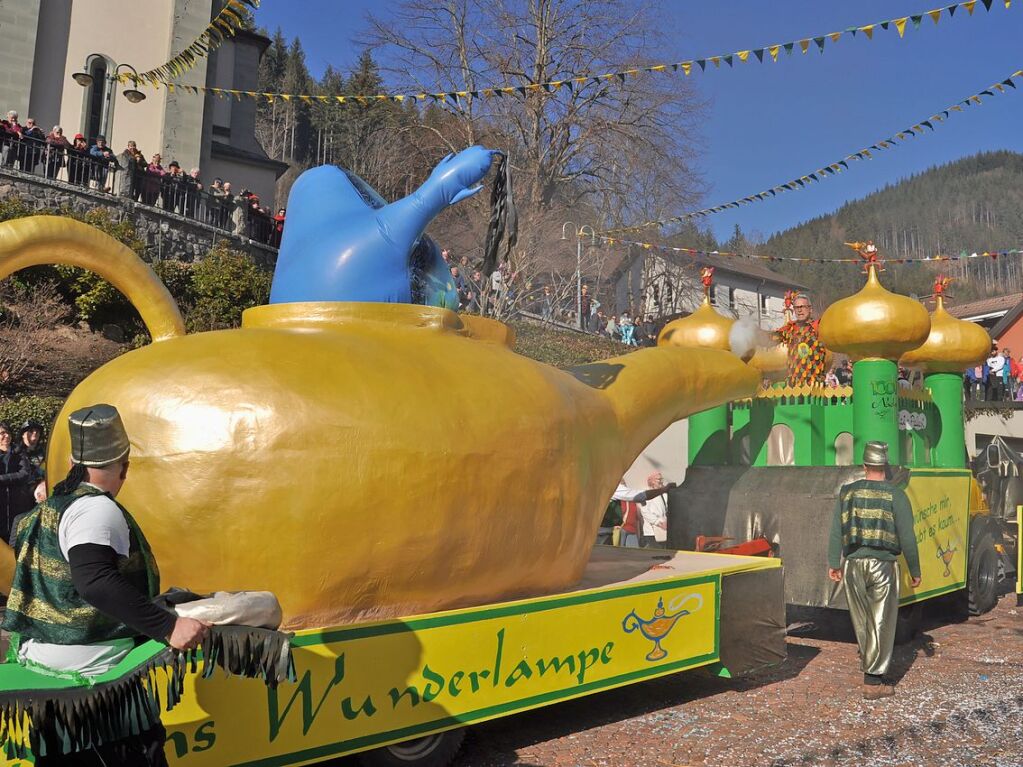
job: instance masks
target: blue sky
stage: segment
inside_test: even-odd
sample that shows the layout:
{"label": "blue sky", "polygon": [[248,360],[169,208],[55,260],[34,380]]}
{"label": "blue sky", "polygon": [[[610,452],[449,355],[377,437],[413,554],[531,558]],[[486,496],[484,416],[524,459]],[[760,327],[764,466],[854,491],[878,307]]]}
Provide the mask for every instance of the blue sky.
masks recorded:
{"label": "blue sky", "polygon": [[[827,42],[823,56],[813,44],[808,54],[781,55],[777,64],[747,63],[691,76],[709,104],[702,130],[704,151],[699,165],[707,183],[706,205],[722,203],[783,183],[876,142],[1002,79],[1023,66],[1023,0],[1005,10],[1003,0],[994,0],[990,13],[979,2],[972,18],[960,8],[952,20],[944,13],[938,26],[925,17],[919,31],[909,25],[902,41],[895,31],[876,30],[873,41],[845,36],[837,43]],[[897,180],[981,150],[1008,149],[1023,152],[1023,80],[1017,80],[1018,88],[954,116],[936,131],[855,165],[849,171],[803,190],[705,219],[722,240],[729,236],[735,224],[765,236],[830,211]],[[662,3],[663,27],[672,41],[671,60],[698,58],[780,43],[941,7],[932,0],[861,0],[841,3],[804,0],[678,0]],[[328,63],[347,69],[359,55],[353,40],[363,29],[367,8],[386,13],[389,0],[264,0],[256,18],[261,25],[301,38],[313,74],[319,74]],[[1015,243],[980,243],[990,249],[1019,246]]]}

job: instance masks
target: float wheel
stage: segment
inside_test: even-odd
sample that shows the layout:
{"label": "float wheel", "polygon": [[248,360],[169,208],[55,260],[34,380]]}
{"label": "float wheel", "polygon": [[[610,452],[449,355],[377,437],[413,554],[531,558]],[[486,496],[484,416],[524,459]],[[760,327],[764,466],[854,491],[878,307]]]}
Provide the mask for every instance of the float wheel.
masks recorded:
{"label": "float wheel", "polygon": [[465,728],[459,728],[387,746],[358,754],[356,758],[361,767],[447,767],[458,753],[465,736]]}
{"label": "float wheel", "polygon": [[978,535],[971,548],[967,579],[966,597],[968,614],[974,616],[983,614],[993,609],[997,602],[998,576],[998,557],[994,545],[994,540],[989,530]]}

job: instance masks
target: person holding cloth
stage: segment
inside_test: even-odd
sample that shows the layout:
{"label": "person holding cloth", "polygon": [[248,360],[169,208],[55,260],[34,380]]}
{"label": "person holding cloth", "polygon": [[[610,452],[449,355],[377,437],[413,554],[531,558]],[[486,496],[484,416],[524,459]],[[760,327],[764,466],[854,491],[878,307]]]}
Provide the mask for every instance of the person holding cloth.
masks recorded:
{"label": "person holding cloth", "polygon": [[[152,603],[159,592],[159,570],[147,540],[127,509],[115,500],[125,481],[129,466],[129,441],[117,410],[108,404],[99,404],[75,411],[69,418],[72,468],[66,478],[54,488],[52,496],[20,519],[16,532],[16,562],[12,586],[1,628],[12,633],[12,645],[21,664],[89,677],[99,676],[118,664],[138,642],[151,637],[181,651],[197,647],[208,631],[207,623],[174,615]],[[35,764],[161,766],[168,764],[163,750],[166,734],[159,722],[153,729],[77,753],[40,757]]]}
{"label": "person holding cloth", "polygon": [[863,695],[866,700],[874,700],[894,695],[894,685],[887,677],[893,653],[899,605],[899,586],[898,555],[904,554],[914,589],[921,584],[921,573],[911,505],[904,491],[889,481],[888,446],[885,442],[870,441],[865,446],[863,460],[866,478],[848,483],[840,489],[831,528],[828,553],[829,578],[838,583],[844,582],[850,615],[858,642],[864,679]]}

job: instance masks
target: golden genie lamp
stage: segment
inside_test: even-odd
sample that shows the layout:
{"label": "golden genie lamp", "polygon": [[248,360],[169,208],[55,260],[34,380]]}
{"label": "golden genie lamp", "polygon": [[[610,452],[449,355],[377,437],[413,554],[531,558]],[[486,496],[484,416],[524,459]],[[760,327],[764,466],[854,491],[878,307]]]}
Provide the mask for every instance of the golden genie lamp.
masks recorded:
{"label": "golden genie lamp", "polygon": [[62,476],[69,459],[67,414],[85,405],[104,401],[118,407],[131,439],[131,472],[118,500],[131,510],[155,550],[165,585],[182,585],[198,592],[253,589],[274,591],[284,608],[286,628],[327,626],[359,619],[395,617],[554,591],[574,585],[583,572],[607,500],[632,460],[672,421],[755,392],[760,375],[732,354],[719,349],[652,348],[563,372],[514,353],[512,331],[501,323],[432,306],[344,301],[274,303],[245,311],[241,328],[187,335],[177,306],[150,268],[130,250],[90,226],[65,218],[38,216],[0,224],[0,278],[32,265],[60,263],[90,268],[122,291],[137,308],[154,341],[97,369],[72,392],[57,419],[47,457],[54,482]]}

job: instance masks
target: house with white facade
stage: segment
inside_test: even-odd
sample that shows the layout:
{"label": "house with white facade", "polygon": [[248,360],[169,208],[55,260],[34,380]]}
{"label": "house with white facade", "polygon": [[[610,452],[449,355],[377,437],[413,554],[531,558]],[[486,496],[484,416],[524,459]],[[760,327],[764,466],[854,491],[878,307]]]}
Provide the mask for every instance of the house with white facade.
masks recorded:
{"label": "house with white facade", "polygon": [[636,316],[651,316],[660,321],[690,313],[698,307],[703,297],[699,274],[702,267],[714,267],[714,283],[711,290],[711,303],[721,312],[735,317],[755,316],[764,328],[774,328],[782,324],[784,295],[788,290],[805,290],[806,286],[749,259],[712,255],[690,256],[686,254],[643,249],[634,246],[628,257],[623,260],[611,277],[614,305],[611,314],[628,310]]}

